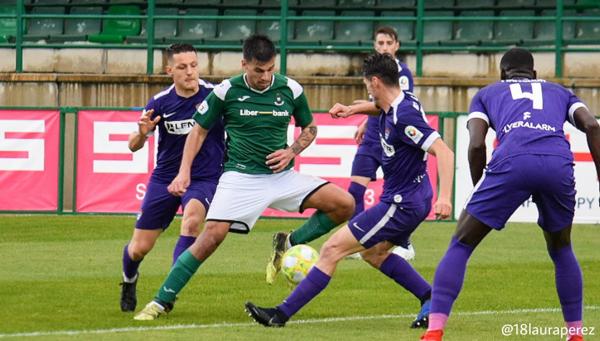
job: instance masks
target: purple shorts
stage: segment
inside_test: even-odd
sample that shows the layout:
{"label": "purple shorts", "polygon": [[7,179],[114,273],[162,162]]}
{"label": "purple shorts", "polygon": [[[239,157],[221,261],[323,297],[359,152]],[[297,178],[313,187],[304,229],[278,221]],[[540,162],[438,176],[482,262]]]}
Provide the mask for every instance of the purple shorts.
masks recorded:
{"label": "purple shorts", "polygon": [[207,212],[216,190],[217,183],[213,181],[203,181],[193,180],[187,190],[182,197],[172,195],[167,191],[168,184],[149,181],[147,189],[135,227],[139,229],[145,229],[149,230],[160,229],[166,229],[174,218],[180,205],[185,209],[186,204],[192,199],[197,199],[202,203]]}
{"label": "purple shorts", "polygon": [[382,241],[388,241],[396,245],[406,245],[411,234],[426,217],[429,213],[431,208],[431,202],[429,201],[420,206],[406,207],[399,204],[381,202],[351,219],[348,226],[355,238],[367,249]]}
{"label": "purple shorts", "polygon": [[517,155],[494,164],[490,164],[475,189],[465,208],[468,213],[490,227],[498,230],[502,229],[509,218],[521,204],[531,196],[537,206],[539,214],[538,225],[548,232],[555,232],[571,226],[574,217],[575,195],[575,184],[573,164],[571,160],[564,157],[549,155]]}
{"label": "purple shorts", "polygon": [[370,178],[372,181],[376,180],[376,174],[377,170],[381,165],[382,150],[380,145],[366,144],[361,144],[358,149],[353,161],[351,173],[352,176],[361,176]]}

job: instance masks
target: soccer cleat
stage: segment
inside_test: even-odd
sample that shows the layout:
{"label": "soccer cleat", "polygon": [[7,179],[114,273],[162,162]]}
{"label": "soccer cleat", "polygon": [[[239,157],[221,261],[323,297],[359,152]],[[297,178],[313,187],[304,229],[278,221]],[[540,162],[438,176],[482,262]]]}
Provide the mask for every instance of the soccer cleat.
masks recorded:
{"label": "soccer cleat", "polygon": [[427,328],[428,326],[429,318],[428,320],[430,310],[431,300],[426,300],[423,304],[417,316],[411,325],[411,328],[415,329],[416,328]]}
{"label": "soccer cleat", "polygon": [[276,232],[273,237],[273,252],[270,260],[266,268],[266,282],[269,284],[273,284],[277,275],[281,269],[282,257],[286,249],[286,244],[288,236],[288,233],[282,232]]}
{"label": "soccer cleat", "polygon": [[421,336],[420,340],[423,341],[442,341],[443,331],[444,330],[428,330],[426,333]]}
{"label": "soccer cleat", "polygon": [[173,309],[173,303],[160,304],[156,301],[152,301],[146,305],[141,311],[134,316],[134,320],[143,321],[148,321],[157,319],[162,315],[166,314]]}
{"label": "soccer cleat", "polygon": [[392,251],[392,253],[399,255],[399,256],[408,261],[414,260],[415,256],[415,251],[413,245],[409,242],[411,241],[407,241],[406,244],[395,247]]}
{"label": "soccer cleat", "polygon": [[137,303],[136,290],[137,281],[139,277],[137,273],[135,281],[131,283],[125,282],[120,283],[121,287],[121,292],[120,305],[122,312],[131,312],[135,311]]}
{"label": "soccer cleat", "polygon": [[245,311],[257,322],[261,324],[266,327],[284,327],[288,319],[279,309],[275,308],[266,308],[258,307],[250,302],[245,302]]}

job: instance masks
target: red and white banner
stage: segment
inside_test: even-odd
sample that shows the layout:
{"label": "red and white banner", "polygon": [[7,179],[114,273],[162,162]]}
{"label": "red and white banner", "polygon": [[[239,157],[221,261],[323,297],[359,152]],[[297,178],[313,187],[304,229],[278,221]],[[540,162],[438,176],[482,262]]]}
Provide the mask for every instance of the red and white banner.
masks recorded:
{"label": "red and white banner", "polygon": [[[78,119],[76,212],[138,212],[141,202],[145,193],[146,183],[155,163],[155,138],[150,138],[148,143],[140,150],[134,153],[129,150],[127,144],[128,135],[137,128],[136,123],[141,113],[130,111],[80,111]],[[358,124],[364,120],[365,116],[355,116],[348,119],[333,119],[327,114],[316,114],[315,118],[320,130],[316,141],[295,160],[295,169],[303,173],[315,175],[337,184],[345,189],[349,186],[352,161],[357,148],[353,138]],[[381,194],[383,183],[381,169],[377,181],[371,183],[365,195],[365,207],[369,208],[375,204]],[[268,209],[263,215],[277,217],[305,217],[310,215],[309,210],[303,214],[289,213]],[[428,165],[435,193],[437,186],[437,166],[434,158],[429,158]],[[287,134],[291,144],[300,131],[291,124]],[[428,116],[429,122],[433,128],[438,128],[438,116]]]}
{"label": "red and white banner", "polygon": [[155,137],[150,137],[143,148],[133,153],[128,149],[128,137],[130,133],[137,130],[137,122],[140,116],[140,111],[81,111],[78,114],[77,143],[76,212],[85,212],[130,213],[138,212],[146,189],[146,183],[154,167],[155,161]]}
{"label": "red and white banner", "polygon": [[52,110],[0,110],[0,211],[47,211],[58,210],[58,175],[59,155],[60,111]]}
{"label": "red and white banner", "polygon": [[[315,141],[295,159],[294,169],[302,173],[318,176],[338,185],[344,189],[349,188],[352,164],[357,149],[357,145],[354,139],[354,134],[359,124],[367,118],[363,115],[356,115],[346,119],[332,119],[329,114],[315,114],[315,118],[318,129],[318,135]],[[370,183],[365,194],[365,209],[370,208],[379,201],[383,185],[383,174],[379,168],[377,175],[377,180]],[[433,203],[437,198],[437,164],[434,157],[428,157],[428,171],[434,194]],[[315,210],[308,210],[302,214],[296,213],[288,213],[267,208],[263,216],[284,217],[309,217]],[[300,132],[300,129],[290,125],[288,132],[288,144],[291,145]],[[439,123],[439,116],[427,115],[428,122],[433,129],[438,129]],[[434,213],[430,212],[428,219],[434,219]]]}
{"label": "red and white banner", "polygon": [[[575,162],[576,199],[574,223],[600,223],[599,192],[598,194],[599,184],[597,174],[587,143],[585,134],[579,131],[570,124],[566,122],[563,129],[570,142]],[[469,170],[467,151],[469,140],[468,130],[466,128],[467,116],[459,116],[457,120],[456,148],[455,153],[456,157],[455,212],[455,217],[458,218],[473,188]],[[509,220],[515,222],[536,222],[538,217],[537,207],[530,198],[519,207]],[[488,160],[490,160],[496,134],[490,129],[486,137]]]}

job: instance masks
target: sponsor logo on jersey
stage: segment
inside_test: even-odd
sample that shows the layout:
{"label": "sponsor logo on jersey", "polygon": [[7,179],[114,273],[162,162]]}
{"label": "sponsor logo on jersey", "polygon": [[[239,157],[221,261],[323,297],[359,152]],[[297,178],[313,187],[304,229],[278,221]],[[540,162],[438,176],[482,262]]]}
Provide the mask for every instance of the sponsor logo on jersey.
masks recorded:
{"label": "sponsor logo on jersey", "polygon": [[422,138],[424,134],[415,127],[411,125],[410,125],[405,128],[405,135],[409,138],[417,145]]}
{"label": "sponsor logo on jersey", "polygon": [[188,120],[174,121],[164,121],[164,125],[168,133],[175,135],[184,135],[188,134],[195,124],[195,121],[192,119],[186,119]]}
{"label": "sponsor logo on jersey", "polygon": [[527,121],[517,121],[508,124],[503,127],[502,130],[505,133],[509,133],[512,129],[521,128],[525,128],[538,130],[556,132],[556,128],[550,125],[544,123],[542,124],[538,123],[534,123]]}
{"label": "sponsor logo on jersey", "polygon": [[170,117],[176,114],[176,112],[174,112],[167,114],[163,114],[163,117],[166,118]]}
{"label": "sponsor logo on jersey", "polygon": [[270,115],[278,117],[287,117],[289,116],[289,112],[287,110],[281,111],[274,110],[270,111],[261,111],[244,109],[240,109],[240,116],[251,116],[266,115]]}
{"label": "sponsor logo on jersey", "polygon": [[243,102],[248,99],[251,98],[250,96],[246,95],[239,97],[236,99],[241,102]]}
{"label": "sponsor logo on jersey", "polygon": [[196,106],[197,112],[203,115],[208,111],[209,107],[209,106],[205,99],[204,101],[200,103],[200,104]]}
{"label": "sponsor logo on jersey", "polygon": [[529,119],[530,117],[531,119],[531,113],[529,112],[524,112],[523,115],[523,119],[524,121]]}

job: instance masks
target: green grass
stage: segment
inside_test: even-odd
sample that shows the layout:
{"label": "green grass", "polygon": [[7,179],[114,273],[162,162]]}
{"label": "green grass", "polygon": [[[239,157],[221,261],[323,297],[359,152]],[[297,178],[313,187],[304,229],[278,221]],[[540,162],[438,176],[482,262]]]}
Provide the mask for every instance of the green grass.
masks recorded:
{"label": "green grass", "polygon": [[[264,270],[269,254],[272,233],[278,230],[290,230],[299,224],[300,220],[261,220],[249,235],[230,234],[222,246],[202,267],[182,293],[173,313],[157,321],[143,323],[132,321],[132,315],[120,312],[118,303],[122,248],[131,235],[134,218],[126,216],[19,216],[2,215],[0,219],[0,338],[16,333],[118,329],[112,332],[77,334],[44,334],[34,339],[129,339],[133,340],[164,339],[268,340],[273,339],[309,340],[417,340],[422,332],[409,329],[408,325],[419,308],[417,300],[386,277],[360,261],[343,260],[328,288],[295,316],[290,324],[282,329],[269,329],[253,324],[242,309],[246,299],[262,305],[276,305],[290,293],[282,277],[272,287],[264,283]],[[541,327],[562,327],[563,323],[555,290],[553,271],[540,230],[532,224],[511,224],[502,233],[492,233],[480,246],[470,261],[465,284],[448,325],[446,340],[559,340],[559,336],[503,337],[500,330],[503,324],[528,323]],[[574,228],[573,243],[584,274],[585,325],[600,328],[600,250],[599,226],[579,225]],[[176,221],[140,266],[141,277],[138,287],[138,309],[150,300],[168,272],[179,223]],[[412,239],[418,256],[412,264],[430,281],[436,266],[445,251],[454,227],[451,223],[425,223],[417,230]],[[159,327],[180,329],[148,329],[133,331],[122,328]],[[500,313],[471,315],[467,312],[496,311]],[[313,245],[317,247],[326,239],[322,238]],[[537,312],[526,309],[548,308]],[[326,318],[341,318],[327,322]]]}

